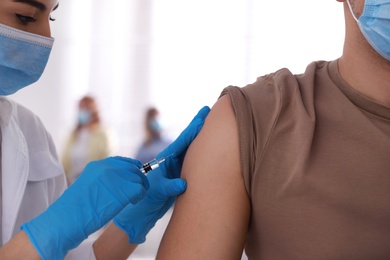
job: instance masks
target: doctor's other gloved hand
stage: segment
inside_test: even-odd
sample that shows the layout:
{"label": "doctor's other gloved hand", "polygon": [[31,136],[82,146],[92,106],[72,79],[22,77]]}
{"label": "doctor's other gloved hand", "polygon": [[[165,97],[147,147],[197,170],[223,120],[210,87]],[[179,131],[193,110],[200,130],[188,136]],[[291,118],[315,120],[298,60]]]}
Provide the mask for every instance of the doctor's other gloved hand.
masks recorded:
{"label": "doctor's other gloved hand", "polygon": [[184,192],[186,188],[186,182],[182,179],[180,179],[180,175],[184,157],[188,147],[200,131],[203,126],[205,119],[211,109],[205,105],[198,113],[184,131],[180,134],[178,138],[163,151],[156,156],[157,159],[166,158],[165,162],[161,163],[159,168],[149,172],[147,176],[149,181],[150,187],[145,198],[136,205],[129,205],[116,216],[113,221],[117,226],[127,233],[129,239],[129,243],[136,244],[142,243],[146,240],[146,236],[156,223],[168,210],[176,200],[176,196]]}
{"label": "doctor's other gloved hand", "polygon": [[144,198],[149,188],[149,180],[138,170],[139,161],[127,158],[119,157],[110,157],[105,159],[89,163],[75,182],[44,212],[35,218],[20,227],[26,232],[31,242],[44,260],[51,260],[62,259],[66,255],[68,251],[76,247],[91,234],[99,229],[103,226],[122,210],[127,204],[135,204]]}

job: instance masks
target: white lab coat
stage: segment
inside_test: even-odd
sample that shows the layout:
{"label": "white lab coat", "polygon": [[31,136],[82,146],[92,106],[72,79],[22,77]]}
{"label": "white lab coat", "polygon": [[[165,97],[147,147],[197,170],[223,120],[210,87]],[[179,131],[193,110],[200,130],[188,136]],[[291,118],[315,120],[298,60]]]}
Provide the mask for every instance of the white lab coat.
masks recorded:
{"label": "white lab coat", "polygon": [[[1,206],[2,214],[1,233],[3,245],[10,240],[14,235],[20,231],[20,226],[38,215],[42,212],[61,195],[67,186],[63,169],[58,159],[57,153],[54,144],[50,135],[46,130],[40,119],[29,110],[13,101],[4,97],[0,97],[0,123],[2,136],[1,141],[2,166],[1,170],[2,184],[2,195]],[[68,253],[65,259],[95,259],[92,248],[92,241],[86,241],[77,248]]]}

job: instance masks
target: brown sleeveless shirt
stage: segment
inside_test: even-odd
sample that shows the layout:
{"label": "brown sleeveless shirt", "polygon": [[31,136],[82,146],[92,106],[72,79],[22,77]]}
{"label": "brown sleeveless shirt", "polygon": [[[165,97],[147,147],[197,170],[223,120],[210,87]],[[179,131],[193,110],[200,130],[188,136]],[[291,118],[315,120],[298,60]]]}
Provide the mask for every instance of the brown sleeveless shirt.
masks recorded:
{"label": "brown sleeveless shirt", "polygon": [[357,259],[390,259],[390,109],[372,101],[353,90],[340,76],[336,62],[315,62],[309,65],[304,74],[294,75],[286,69],[261,77],[254,83],[241,88],[233,86],[226,87],[222,93],[230,96],[238,125],[240,148],[241,167],[247,191],[251,199],[252,212],[245,252],[250,259],[284,260]]}

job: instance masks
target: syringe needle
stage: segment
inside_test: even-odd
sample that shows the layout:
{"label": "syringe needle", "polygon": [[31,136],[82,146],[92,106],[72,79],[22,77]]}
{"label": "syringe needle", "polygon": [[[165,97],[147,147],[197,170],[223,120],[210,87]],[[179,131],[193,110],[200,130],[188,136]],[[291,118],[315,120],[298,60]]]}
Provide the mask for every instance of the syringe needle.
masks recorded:
{"label": "syringe needle", "polygon": [[169,157],[174,154],[170,154],[169,156],[163,157],[159,159],[154,159],[149,162],[145,163],[140,169],[142,173],[146,175],[148,172],[158,168],[162,162],[163,162]]}

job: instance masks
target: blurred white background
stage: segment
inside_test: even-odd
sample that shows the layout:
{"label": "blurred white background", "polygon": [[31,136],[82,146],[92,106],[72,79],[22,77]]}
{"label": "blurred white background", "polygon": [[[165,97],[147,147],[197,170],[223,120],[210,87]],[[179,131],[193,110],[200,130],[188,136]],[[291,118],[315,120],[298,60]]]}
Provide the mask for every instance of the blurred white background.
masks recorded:
{"label": "blurred white background", "polygon": [[[112,0],[61,0],[59,9],[53,13],[52,34],[56,40],[46,71],[38,83],[20,91],[11,97],[32,110],[40,117],[53,137],[60,154],[64,144],[64,140],[74,126],[78,99],[85,94],[91,94],[98,99],[103,121],[115,138],[115,154],[132,157],[143,138],[143,118],[145,110],[150,104],[159,107],[167,134],[174,138],[190,121],[199,109],[205,105],[212,106],[225,86],[232,85],[243,86],[256,80],[258,76],[286,67],[294,73],[302,73],[311,61],[336,59],[341,55],[344,35],[343,5],[334,0],[295,0],[264,1],[260,0]],[[153,259],[161,235],[169,218],[169,214],[149,236],[149,241],[140,247],[132,259],[148,257]]]}

